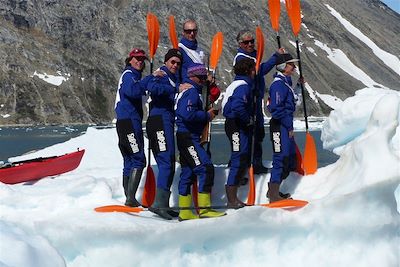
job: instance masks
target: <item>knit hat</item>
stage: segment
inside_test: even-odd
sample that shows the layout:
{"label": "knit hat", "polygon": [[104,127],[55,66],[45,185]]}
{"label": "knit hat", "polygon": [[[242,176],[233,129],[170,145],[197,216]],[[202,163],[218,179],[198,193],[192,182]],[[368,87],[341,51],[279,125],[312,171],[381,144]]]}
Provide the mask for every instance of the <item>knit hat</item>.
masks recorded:
{"label": "knit hat", "polygon": [[190,66],[187,70],[187,75],[188,77],[201,76],[207,76],[207,71],[204,65],[204,64],[195,63],[191,65]]}
{"label": "knit hat", "polygon": [[175,57],[179,58],[182,62],[182,53],[177,49],[173,49],[175,48],[171,49],[165,54],[164,61],[164,63],[168,61],[170,58]]}
{"label": "knit hat", "polygon": [[144,50],[137,48],[133,48],[129,54],[129,57],[146,57],[144,58],[148,59]]}

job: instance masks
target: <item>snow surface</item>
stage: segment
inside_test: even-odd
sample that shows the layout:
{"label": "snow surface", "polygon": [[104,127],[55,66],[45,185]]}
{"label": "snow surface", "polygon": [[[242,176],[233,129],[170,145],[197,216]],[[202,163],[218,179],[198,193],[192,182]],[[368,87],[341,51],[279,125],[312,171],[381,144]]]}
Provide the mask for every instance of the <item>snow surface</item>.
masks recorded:
{"label": "snow surface", "polygon": [[56,86],[60,86],[63,82],[68,80],[71,75],[69,74],[63,74],[68,77],[66,77],[62,76],[60,71],[57,71],[58,76],[54,75],[46,74],[47,73],[42,74],[35,71],[33,75],[31,77],[37,76],[38,77],[46,82]]}
{"label": "snow surface", "polygon": [[[220,218],[195,220],[182,222],[162,220],[148,211],[137,214],[113,213],[96,213],[93,209],[100,205],[120,204],[124,202],[121,174],[122,159],[117,148],[117,136],[114,128],[106,129],[89,128],[85,134],[61,144],[55,145],[26,156],[17,157],[12,160],[61,154],[73,151],[78,147],[85,148],[86,152],[77,170],[52,178],[46,178],[33,183],[10,185],[0,184],[0,266],[54,266],[92,267],[147,266],[316,266],[330,267],[345,266],[378,266],[397,267],[400,262],[399,244],[400,210],[400,150],[394,148],[396,128],[398,133],[400,97],[397,92],[369,88],[357,92],[355,96],[345,100],[341,108],[331,114],[323,128],[323,132],[329,132],[324,141],[332,149],[341,146],[341,155],[337,162],[320,169],[313,175],[301,177],[293,173],[283,182],[282,189],[292,193],[295,198],[310,200],[309,206],[296,210],[270,209],[256,206],[227,211],[228,215]],[[213,204],[225,204],[224,184],[229,170],[223,167],[216,167],[215,184],[213,190]],[[263,176],[256,176],[257,192],[256,203],[267,202],[265,195],[269,178],[268,174]],[[178,164],[172,191],[171,205],[177,205],[177,185],[180,169]],[[240,187],[239,196],[245,201],[248,187]],[[141,196],[144,178],[137,195]],[[366,118],[363,124],[358,123],[361,117]]]}
{"label": "snow surface", "polygon": [[379,59],[396,73],[400,76],[400,59],[394,55],[385,51],[380,48],[370,39],[365,35],[357,28],[354,26],[347,20],[340,15],[337,11],[327,4],[324,5],[329,9],[331,14],[352,34],[369,47],[373,52]]}

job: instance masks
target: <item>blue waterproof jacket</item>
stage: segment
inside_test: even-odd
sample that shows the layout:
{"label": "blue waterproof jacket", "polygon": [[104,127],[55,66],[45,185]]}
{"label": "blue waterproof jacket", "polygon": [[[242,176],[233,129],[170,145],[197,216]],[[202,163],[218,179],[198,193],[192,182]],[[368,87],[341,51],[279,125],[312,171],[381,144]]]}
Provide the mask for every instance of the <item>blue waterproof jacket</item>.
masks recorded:
{"label": "blue waterproof jacket", "polygon": [[194,63],[204,64],[204,53],[205,52],[200,49],[199,49],[197,41],[191,41],[183,37],[180,41],[179,45],[179,49],[182,54],[183,59],[182,62],[181,70],[182,76],[182,81],[187,79],[187,69]]}
{"label": "blue waterproof jacket", "polygon": [[[258,84],[254,83],[254,86],[257,86],[257,92],[255,92],[257,96],[256,101],[257,105],[256,116],[256,122],[258,127],[263,127],[264,121],[262,110],[262,103],[263,99],[266,89],[264,76],[271,71],[276,64],[279,55],[276,51],[266,62],[261,63],[260,66],[257,83]],[[237,53],[234,59],[233,66],[237,62],[244,58],[251,58],[256,62],[257,51],[256,50],[251,53],[249,53],[242,49],[238,47]]]}
{"label": "blue waterproof jacket", "polygon": [[159,69],[163,71],[168,74],[161,77],[157,76],[156,77],[152,76],[152,77],[148,83],[147,90],[149,91],[152,98],[150,115],[162,115],[166,112],[174,113],[174,107],[175,95],[177,92],[176,85],[177,79],[176,75],[171,73],[166,66],[163,66]]}
{"label": "blue waterproof jacket", "polygon": [[226,118],[235,119],[239,119],[240,124],[243,126],[249,125],[252,114],[252,93],[253,81],[250,77],[237,75],[233,81],[243,81],[247,84],[240,85],[235,89],[233,93],[228,99],[223,109],[223,114]]}
{"label": "blue waterproof jacket", "polygon": [[281,124],[289,131],[293,130],[293,113],[295,112],[296,104],[296,97],[294,92],[292,88],[292,82],[290,77],[285,76],[279,72],[274,75],[274,80],[270,87],[269,93],[270,97],[268,102],[268,109],[272,116],[272,118],[279,120]]}
{"label": "blue waterproof jacket", "polygon": [[203,110],[203,103],[201,97],[202,86],[197,84],[190,80],[186,80],[185,82],[191,83],[193,87],[184,91],[178,95],[175,112],[176,118],[177,132],[188,132],[193,134],[196,136],[200,136],[207,122],[210,121],[210,116],[208,112]]}
{"label": "blue waterproof jacket", "polygon": [[119,82],[118,90],[116,98],[115,108],[116,116],[118,120],[128,118],[142,120],[143,118],[142,100],[142,96],[145,95],[146,91],[147,84],[151,77],[147,77],[142,80],[141,81],[142,73],[130,66],[127,66],[121,76]]}

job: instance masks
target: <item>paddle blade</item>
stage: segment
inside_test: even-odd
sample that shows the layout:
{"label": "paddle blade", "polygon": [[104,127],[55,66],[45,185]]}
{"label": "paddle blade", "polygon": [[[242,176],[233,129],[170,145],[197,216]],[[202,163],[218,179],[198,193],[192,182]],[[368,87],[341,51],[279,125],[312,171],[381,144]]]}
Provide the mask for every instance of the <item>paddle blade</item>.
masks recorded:
{"label": "paddle blade", "polygon": [[303,165],[302,156],[300,151],[297,145],[298,144],[295,144],[296,156],[296,169],[295,171],[301,175],[304,175]]}
{"label": "paddle blade", "polygon": [[176,30],[174,17],[175,16],[171,15],[169,17],[169,35],[171,43],[173,48],[178,49],[178,40]]}
{"label": "paddle blade", "polygon": [[305,148],[303,162],[304,171],[306,175],[310,174],[314,174],[317,170],[318,163],[317,162],[317,152],[315,143],[314,139],[311,134],[307,131],[306,136]]}
{"label": "paddle blade", "polygon": [[301,11],[300,0],[286,0],[285,3],[286,3],[286,7],[289,17],[292,26],[292,30],[295,36],[297,36],[300,31],[301,23]]}
{"label": "paddle blade", "polygon": [[216,69],[220,56],[222,52],[223,44],[223,33],[221,32],[217,32],[214,36],[212,42],[210,56],[210,68],[214,70]]}
{"label": "paddle blade", "polygon": [[261,61],[263,57],[264,49],[264,36],[260,26],[257,26],[256,31],[257,50],[256,67],[256,72],[258,73],[259,68]]}
{"label": "paddle blade", "polygon": [[147,171],[145,184],[144,191],[142,197],[142,206],[146,207],[150,207],[153,203],[155,198],[156,191],[156,187],[155,176],[152,168],[150,165],[147,167]]}
{"label": "paddle blade", "polygon": [[284,208],[299,207],[303,207],[308,204],[308,202],[303,200],[289,199],[285,199],[283,200],[282,200],[267,204],[259,204],[262,206],[272,208]]}
{"label": "paddle blade", "polygon": [[98,207],[94,209],[97,212],[132,212],[136,213],[140,212],[144,210],[142,207],[132,207],[120,205],[107,205],[109,206],[104,206]]}
{"label": "paddle blade", "polygon": [[249,189],[248,194],[247,205],[249,205],[251,206],[255,204],[255,185],[254,172],[253,165],[251,165],[249,169]]}
{"label": "paddle blade", "polygon": [[277,32],[279,31],[279,27],[280,9],[280,0],[268,0],[269,12],[270,17],[271,25],[275,32]]}
{"label": "paddle blade", "polygon": [[149,12],[147,15],[146,22],[148,36],[149,48],[149,54],[151,59],[153,59],[157,49],[159,38],[159,23],[157,17],[153,14]]}

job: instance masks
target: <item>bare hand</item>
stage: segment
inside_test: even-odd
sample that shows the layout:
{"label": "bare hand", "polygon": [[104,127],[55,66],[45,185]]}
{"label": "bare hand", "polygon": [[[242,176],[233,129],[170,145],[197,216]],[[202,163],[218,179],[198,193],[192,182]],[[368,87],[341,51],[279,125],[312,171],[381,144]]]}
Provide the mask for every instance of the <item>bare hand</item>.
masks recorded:
{"label": "bare hand", "polygon": [[180,93],[192,87],[193,86],[189,83],[182,83],[184,84],[180,84],[179,89],[179,93]]}
{"label": "bare hand", "polygon": [[207,111],[210,115],[210,121],[211,121],[215,118],[216,114],[215,110],[213,109],[215,108],[211,108]]}
{"label": "bare hand", "polygon": [[285,52],[285,49],[282,47],[278,49],[277,52],[277,53],[282,54],[286,53]]}
{"label": "bare hand", "polygon": [[158,77],[162,77],[166,75],[167,74],[163,71],[161,70],[157,70],[153,72],[153,76]]}
{"label": "bare hand", "polygon": [[304,77],[300,77],[297,82],[299,84],[304,84],[305,82]]}

